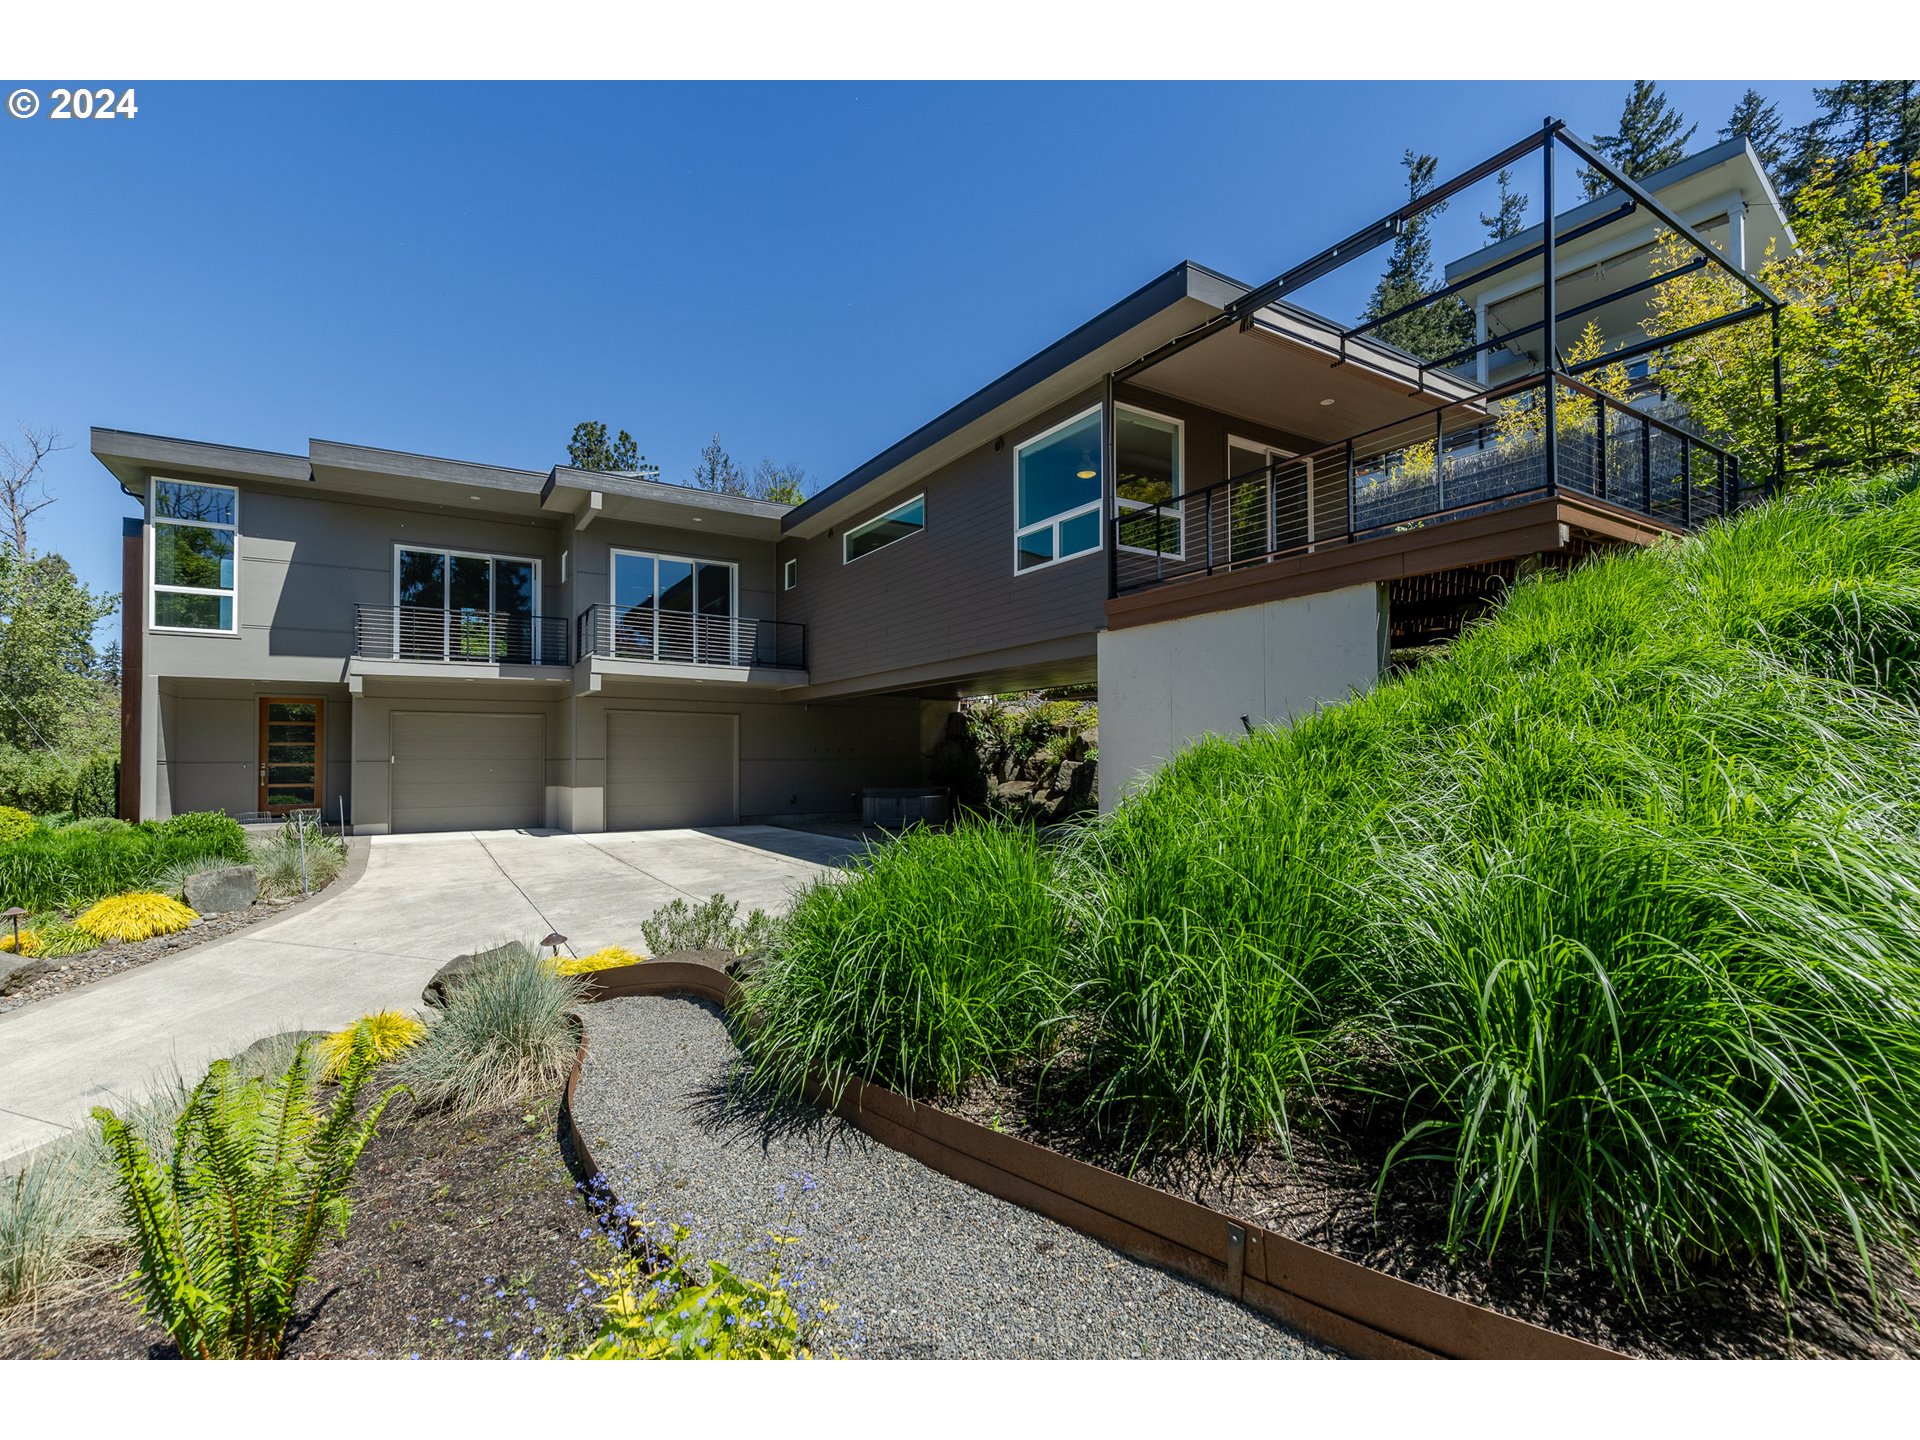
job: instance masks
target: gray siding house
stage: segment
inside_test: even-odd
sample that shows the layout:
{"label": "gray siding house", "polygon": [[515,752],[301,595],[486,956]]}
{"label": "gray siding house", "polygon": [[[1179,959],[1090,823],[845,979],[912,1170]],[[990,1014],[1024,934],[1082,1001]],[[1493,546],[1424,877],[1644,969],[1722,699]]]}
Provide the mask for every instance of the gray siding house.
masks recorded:
{"label": "gray siding house", "polygon": [[[1249,286],[1189,262],[1173,268],[795,508],[596,472],[515,470],[312,440],[304,453],[268,453],[96,428],[91,450],[143,509],[124,537],[122,814],[146,819],[199,808],[260,815],[318,806],[362,833],[529,827],[587,832],[849,814],[865,788],[915,785],[960,696],[1092,682],[1100,694],[1103,805],[1197,736],[1288,718],[1376,683],[1393,647],[1449,634],[1523,570],[1690,529],[1739,503],[1739,467],[1710,444],[1545,364],[1530,377],[1487,388],[1486,357],[1506,373],[1523,347],[1491,339],[1464,365],[1432,365]],[[1739,237],[1740,196],[1772,201],[1743,143],[1680,165],[1666,181],[1702,233]],[[1447,275],[1496,277],[1468,294],[1482,331],[1521,332],[1525,297],[1543,292],[1539,260],[1489,251],[1454,262]],[[1643,201],[1589,201],[1562,284],[1646,253]],[[1558,353],[1596,313],[1623,329],[1641,312],[1580,303],[1553,318]]]}

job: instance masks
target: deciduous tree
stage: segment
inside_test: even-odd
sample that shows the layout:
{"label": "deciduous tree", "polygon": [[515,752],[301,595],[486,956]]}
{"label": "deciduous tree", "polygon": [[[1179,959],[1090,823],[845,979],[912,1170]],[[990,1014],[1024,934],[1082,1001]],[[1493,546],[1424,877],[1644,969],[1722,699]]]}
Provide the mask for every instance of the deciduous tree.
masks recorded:
{"label": "deciduous tree", "polygon": [[[1889,163],[1884,143],[1837,162],[1822,162],[1794,199],[1792,221],[1800,249],[1789,255],[1769,254],[1759,274],[1786,304],[1779,320],[1790,469],[1841,465],[1920,450],[1920,164]],[[1695,427],[1736,451],[1752,476],[1771,473],[1774,442],[1771,339],[1768,324],[1733,325],[1677,346],[1658,361],[1655,375],[1685,406]],[[1738,309],[1750,299],[1730,277],[1708,268],[1674,278],[1657,288],[1646,332],[1657,337]],[[1657,263],[1665,271],[1679,270],[1694,254],[1687,241],[1666,236]]]}

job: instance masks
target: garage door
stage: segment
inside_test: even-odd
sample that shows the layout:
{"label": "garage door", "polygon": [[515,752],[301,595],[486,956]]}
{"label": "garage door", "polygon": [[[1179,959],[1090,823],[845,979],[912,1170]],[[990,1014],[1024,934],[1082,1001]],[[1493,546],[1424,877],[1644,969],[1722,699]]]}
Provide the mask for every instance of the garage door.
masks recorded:
{"label": "garage door", "polygon": [[608,715],[606,819],[609,830],[671,828],[737,823],[737,719],[734,715],[615,711]]}
{"label": "garage door", "polygon": [[392,830],[402,832],[538,827],[545,822],[544,721],[539,715],[443,713],[395,713],[391,720],[393,745]]}

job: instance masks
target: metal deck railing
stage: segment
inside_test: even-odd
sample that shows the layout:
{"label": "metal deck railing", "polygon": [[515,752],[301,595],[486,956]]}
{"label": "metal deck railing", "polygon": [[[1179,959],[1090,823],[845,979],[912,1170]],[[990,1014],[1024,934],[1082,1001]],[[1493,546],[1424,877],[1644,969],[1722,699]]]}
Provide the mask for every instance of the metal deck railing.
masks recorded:
{"label": "metal deck railing", "polygon": [[1110,590],[1116,596],[1176,580],[1275,561],[1555,496],[1589,499],[1687,531],[1733,511],[1742,502],[1737,458],[1678,427],[1557,372],[1504,386],[1158,503],[1128,502],[1110,522]]}
{"label": "metal deck railing", "polygon": [[576,618],[576,644],[581,657],[687,664],[804,669],[806,665],[806,628],[803,624],[733,616],[711,616],[646,607],[595,604]]}
{"label": "metal deck railing", "polygon": [[356,605],[354,656],[382,660],[425,660],[482,664],[565,665],[570,664],[565,617],[528,616],[472,610]]}

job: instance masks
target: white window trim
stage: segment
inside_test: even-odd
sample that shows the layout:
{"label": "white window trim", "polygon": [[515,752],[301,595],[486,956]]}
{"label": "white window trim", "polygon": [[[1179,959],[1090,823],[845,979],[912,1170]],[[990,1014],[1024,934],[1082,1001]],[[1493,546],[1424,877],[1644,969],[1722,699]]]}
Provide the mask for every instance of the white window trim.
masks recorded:
{"label": "white window trim", "polygon": [[[1228,438],[1227,478],[1231,479],[1234,474],[1231,455],[1234,448],[1261,453],[1270,467],[1281,460],[1299,458],[1299,452],[1289,451],[1264,442],[1251,441],[1235,436],[1230,432]],[[1307,464],[1306,500],[1307,504],[1307,545],[1310,552],[1316,543],[1315,480],[1310,460]],[[1277,540],[1272,508],[1269,504],[1266,515],[1265,559],[1273,554]],[[1232,534],[1232,493],[1228,490],[1228,536]],[[1229,564],[1249,563],[1231,559],[1229,554]]]}
{"label": "white window trim", "polygon": [[[208,589],[155,583],[157,545],[150,537],[146,549],[147,615],[148,629],[154,633],[208,636],[237,636],[240,628],[238,585],[241,569],[239,538],[239,492],[238,487],[175,476],[151,475],[148,484],[148,525],[157,529],[160,525],[225,530],[233,536],[233,585],[224,589]],[[157,512],[157,487],[162,482],[225,491],[234,497],[234,522],[230,525],[216,522],[160,517]],[[174,593],[231,599],[232,627],[201,627],[162,625],[157,622],[157,607],[154,597],[159,593]]]}
{"label": "white window trim", "polygon": [[[1118,545],[1120,553],[1145,555],[1185,560],[1186,508],[1172,504],[1185,494],[1186,467],[1185,454],[1185,422],[1179,417],[1152,411],[1140,406],[1116,403],[1116,414],[1123,410],[1136,415],[1172,424],[1175,428],[1175,482],[1172,494],[1167,502],[1163,502],[1178,528],[1180,543],[1176,550],[1161,550],[1125,545]],[[1118,494],[1118,473],[1113,478],[1114,518],[1117,522],[1122,511],[1137,511],[1152,508],[1150,503],[1122,498]],[[1116,470],[1117,466],[1117,429],[1116,425]]]}
{"label": "white window trim", "polygon": [[[533,573],[532,588],[532,663],[541,663],[542,635],[542,563],[538,557],[497,552],[474,552],[456,548],[422,543],[394,542],[392,548],[392,606],[394,613],[394,643],[396,655],[399,647],[400,575],[400,554],[408,552],[474,559],[500,560],[531,564]],[[437,609],[450,616],[453,610],[447,602],[451,580],[451,566],[443,574],[441,606],[416,608]],[[490,605],[493,601],[492,576],[490,570]]]}
{"label": "white window trim", "polygon": [[[1054,435],[1101,413],[1102,405],[1096,404],[1024,440],[1013,446],[1012,473],[1013,514],[1016,522],[1013,568],[1015,576],[1023,576],[1101,553],[1105,547],[1104,524],[1096,523],[1096,545],[1066,556],[1060,556],[1059,527],[1090,512],[1100,516],[1105,507],[1105,497],[1111,493],[1104,460],[1105,443],[1104,428],[1100,443],[1101,495],[1078,507],[1023,526],[1018,523],[1020,511],[1020,458],[1023,451],[1045,441]],[[1054,558],[1026,567],[1020,565],[1020,539],[1043,530],[1052,530]]]}
{"label": "white window trim", "polygon": [[[924,533],[926,526],[924,515],[925,492],[923,491],[896,504],[887,510],[842,531],[843,567],[887,550],[894,544],[914,538]],[[895,537],[861,556],[850,556],[848,552],[852,539],[874,528],[892,518],[918,502],[923,506],[923,519],[920,527],[911,533]]]}
{"label": "white window trim", "polygon": [[782,591],[791,591],[797,587],[797,557],[785,559],[782,566]]}
{"label": "white window trim", "polygon": [[[728,660],[739,664],[741,616],[740,611],[740,565],[731,560],[609,546],[607,605],[610,612],[617,612],[617,565],[619,556],[656,561],[655,581],[654,632],[650,656],[642,662],[641,657],[612,655],[603,658],[628,660],[638,663],[680,663],[673,661],[660,662],[660,616],[657,563],[662,560],[688,564],[696,568],[701,565],[724,565],[729,573],[729,612],[730,628]],[[699,663],[699,626],[693,626],[693,662]],[[692,612],[696,620],[701,616],[697,609]]]}

